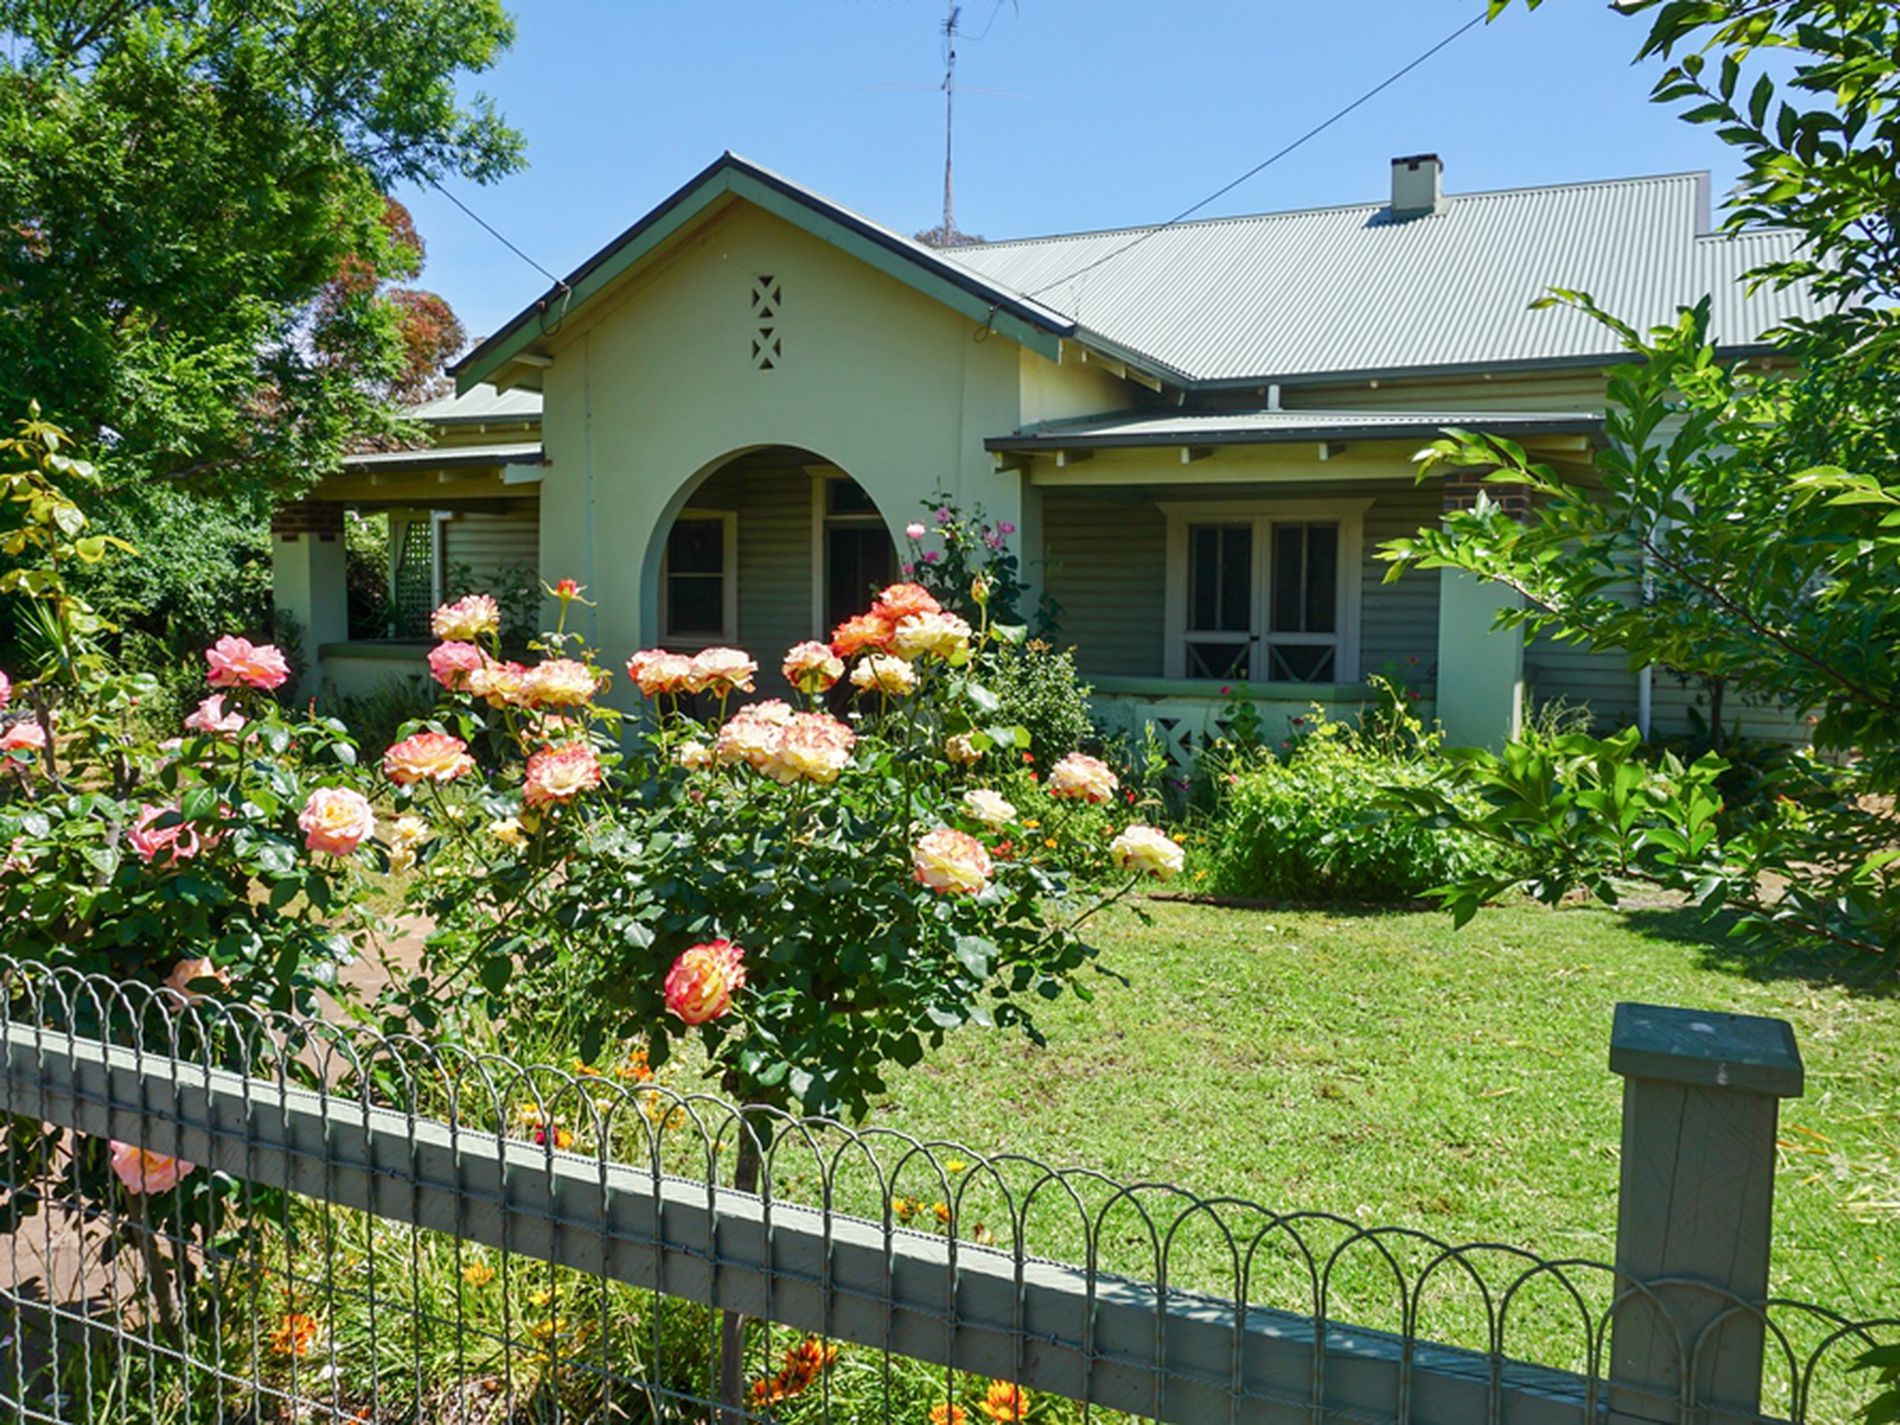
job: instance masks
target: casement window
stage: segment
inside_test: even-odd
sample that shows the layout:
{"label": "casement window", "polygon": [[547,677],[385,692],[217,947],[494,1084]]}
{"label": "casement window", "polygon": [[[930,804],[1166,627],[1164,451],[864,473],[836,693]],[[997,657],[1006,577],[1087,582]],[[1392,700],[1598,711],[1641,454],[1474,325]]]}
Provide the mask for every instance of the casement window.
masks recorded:
{"label": "casement window", "polygon": [[737,641],[737,513],[730,511],[696,511],[690,509],[680,512],[668,537],[662,564],[662,638],[669,646],[700,647]]}
{"label": "casement window", "polygon": [[895,581],[896,551],[887,527],[873,500],[857,482],[846,476],[826,473],[816,476],[814,490],[815,541],[814,636],[824,638],[842,621],[868,608],[877,591]]}
{"label": "casement window", "polygon": [[1358,637],[1363,519],[1369,500],[1164,504],[1168,523],[1167,676],[1223,682],[1338,684],[1358,681]]}

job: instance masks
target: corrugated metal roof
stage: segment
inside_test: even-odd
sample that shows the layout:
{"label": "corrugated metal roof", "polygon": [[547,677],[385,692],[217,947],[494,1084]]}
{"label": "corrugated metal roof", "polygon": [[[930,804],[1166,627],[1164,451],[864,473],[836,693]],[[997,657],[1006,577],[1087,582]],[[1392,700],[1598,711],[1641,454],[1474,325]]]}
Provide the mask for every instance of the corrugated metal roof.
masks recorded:
{"label": "corrugated metal roof", "polygon": [[1254,444],[1335,440],[1429,438],[1448,427],[1478,429],[1513,438],[1540,435],[1592,434],[1602,429],[1602,416],[1576,412],[1251,410],[1213,412],[1133,411],[1104,416],[1040,423],[1012,435],[988,438],[985,447],[992,450],[1189,445]]}
{"label": "corrugated metal roof", "polygon": [[439,425],[539,421],[542,411],[542,393],[517,387],[502,392],[490,383],[482,383],[459,395],[443,396],[409,408],[406,414],[409,418]]}
{"label": "corrugated metal roof", "polygon": [[[1119,347],[1194,382],[1259,382],[1344,374],[1405,372],[1608,358],[1620,352],[1614,335],[1581,313],[1529,307],[1551,286],[1589,291],[1605,309],[1642,328],[1671,318],[1677,305],[1712,293],[1715,335],[1728,345],[1752,345],[1768,328],[1818,308],[1800,288],[1746,295],[1736,279],[1761,262],[1793,253],[1797,236],[1774,230],[1732,236],[1699,234],[1706,176],[1693,173],[1448,196],[1436,214],[1395,222],[1381,203],[983,244],[949,250],[942,255],[1074,319],[1079,340]],[[1139,239],[1139,243],[1079,277],[1068,275]]]}
{"label": "corrugated metal roof", "polygon": [[367,452],[345,456],[340,464],[348,471],[380,471],[472,467],[538,463],[544,459],[543,446],[538,440],[477,446],[439,446],[395,451]]}

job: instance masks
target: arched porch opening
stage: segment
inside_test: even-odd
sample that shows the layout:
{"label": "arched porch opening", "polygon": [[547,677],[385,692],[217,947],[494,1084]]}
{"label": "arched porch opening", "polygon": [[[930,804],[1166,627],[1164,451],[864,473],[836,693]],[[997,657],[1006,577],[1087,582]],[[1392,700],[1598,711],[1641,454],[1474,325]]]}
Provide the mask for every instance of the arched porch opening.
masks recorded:
{"label": "arched porch opening", "polygon": [[896,578],[900,561],[887,514],[849,473],[821,455],[797,446],[754,447],[716,462],[682,490],[658,528],[648,557],[647,644],[685,652],[719,644],[744,648],[760,661],[762,691],[783,692],[778,667],[785,649],[806,639],[823,638],[844,618],[869,606],[875,591]]}

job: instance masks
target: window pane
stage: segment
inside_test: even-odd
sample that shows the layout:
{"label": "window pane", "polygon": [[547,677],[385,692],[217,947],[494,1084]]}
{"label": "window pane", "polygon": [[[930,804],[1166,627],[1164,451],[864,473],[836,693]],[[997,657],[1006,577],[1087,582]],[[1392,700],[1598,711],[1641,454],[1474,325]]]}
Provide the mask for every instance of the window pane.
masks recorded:
{"label": "window pane", "polygon": [[1251,645],[1248,640],[1234,641],[1194,641],[1187,644],[1186,676],[1191,678],[1243,680],[1250,676],[1248,661]]}
{"label": "window pane", "polygon": [[724,522],[716,519],[682,519],[677,521],[669,537],[667,549],[667,563],[670,574],[722,574],[724,559]]}
{"label": "window pane", "polygon": [[827,629],[868,608],[876,591],[891,583],[894,563],[893,547],[886,531],[881,525],[841,525],[828,528],[826,538]]}
{"label": "window pane", "polygon": [[1250,526],[1207,526],[1191,526],[1189,534],[1189,628],[1198,631],[1252,631],[1252,531]]}
{"label": "window pane", "polygon": [[673,637],[715,637],[724,635],[724,578],[718,575],[669,575],[667,595],[667,634]]}
{"label": "window pane", "polygon": [[1305,589],[1307,629],[1313,632],[1335,632],[1338,598],[1338,526],[1330,524],[1307,525],[1307,563]]}
{"label": "window pane", "polygon": [[849,479],[827,480],[828,512],[834,514],[877,514],[876,504],[856,481]]}
{"label": "window pane", "polygon": [[1331,632],[1335,630],[1338,588],[1338,526],[1334,524],[1280,523],[1273,526],[1270,627],[1271,632]]}

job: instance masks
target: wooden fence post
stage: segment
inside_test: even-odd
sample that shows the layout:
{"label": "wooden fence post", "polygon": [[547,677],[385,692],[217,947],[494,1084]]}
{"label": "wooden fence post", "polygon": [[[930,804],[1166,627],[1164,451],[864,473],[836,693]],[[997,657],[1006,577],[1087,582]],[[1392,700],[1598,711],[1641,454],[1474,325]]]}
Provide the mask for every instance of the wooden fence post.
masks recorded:
{"label": "wooden fence post", "polygon": [[1803,1066],[1790,1024],[1776,1019],[1625,1003],[1616,1006],[1609,1067],[1625,1079],[1616,1254],[1619,1300],[1612,1329],[1609,1405],[1613,1420],[1680,1423],[1754,1417],[1759,1413],[1764,1333],[1758,1309],[1767,1296],[1778,1105],[1803,1091]]}

